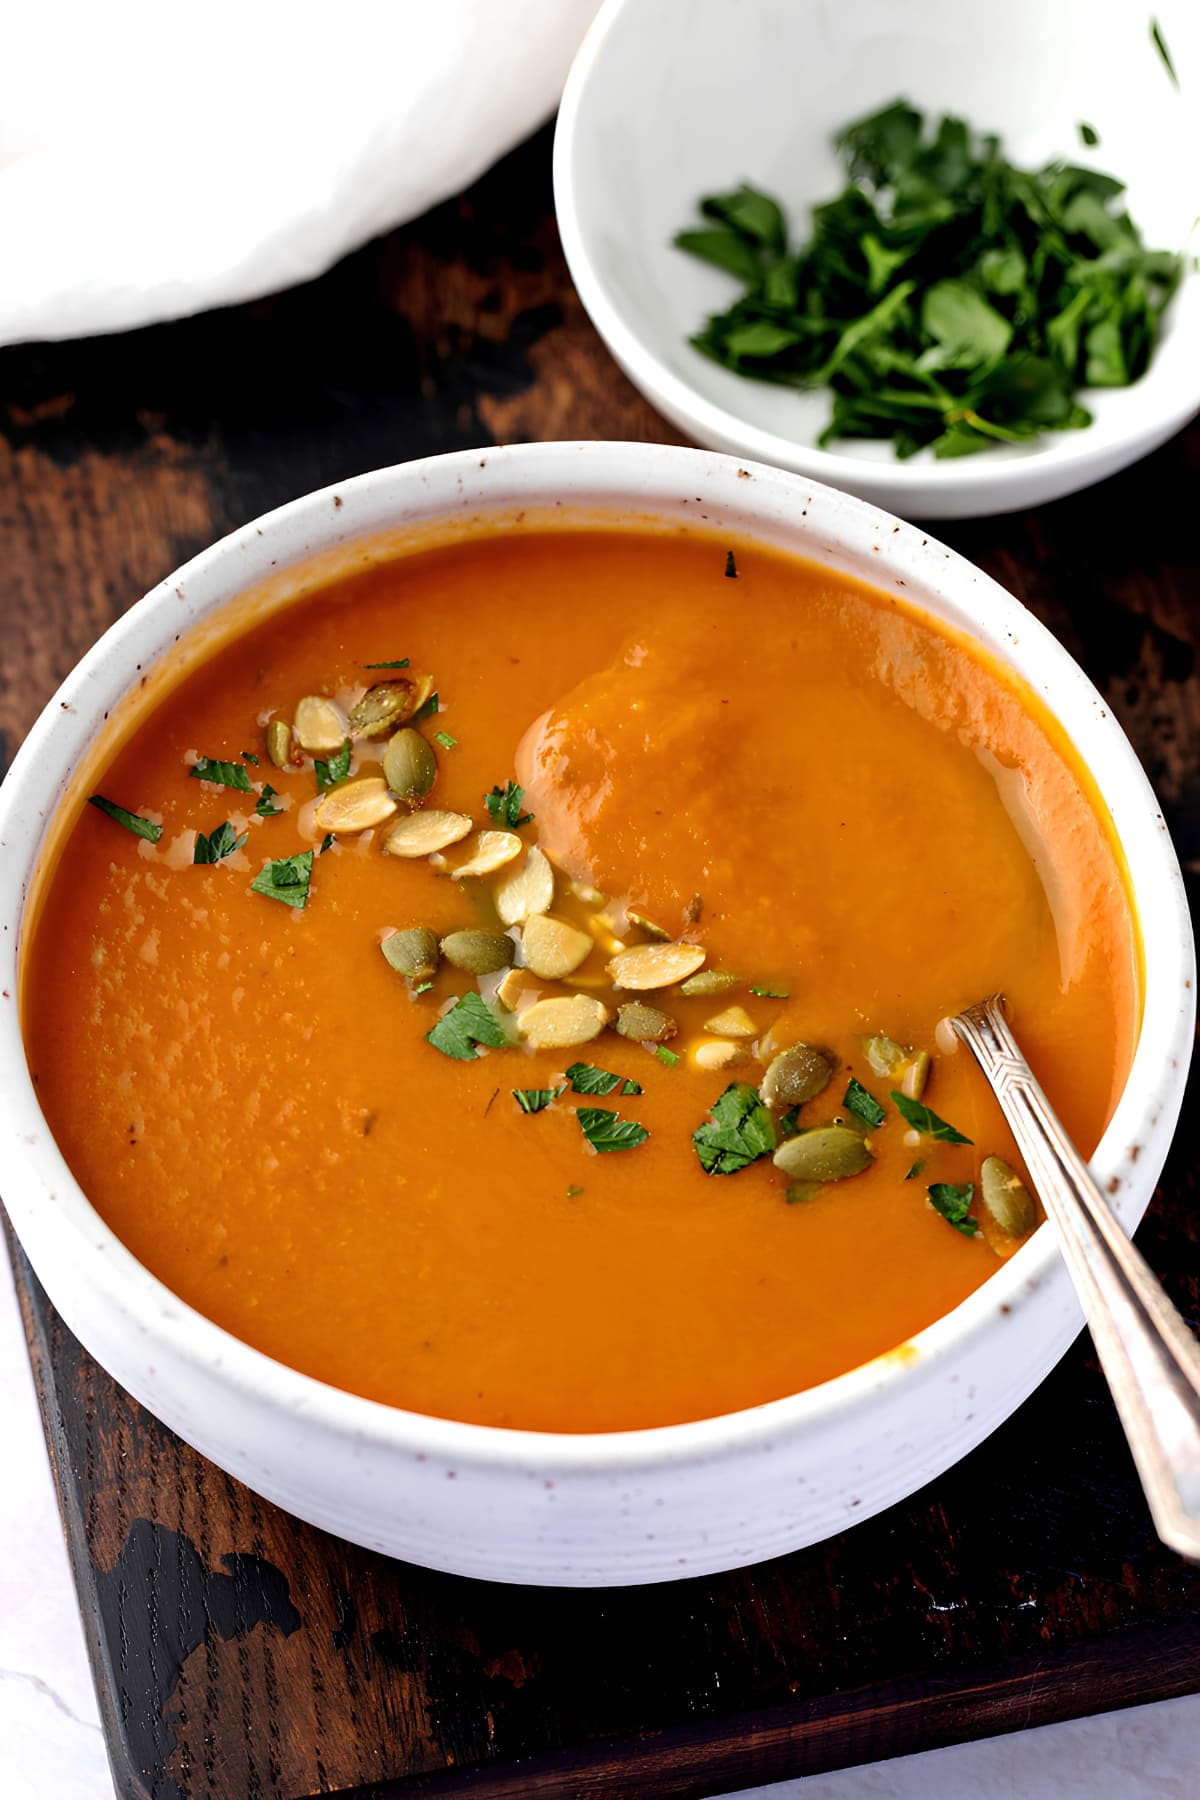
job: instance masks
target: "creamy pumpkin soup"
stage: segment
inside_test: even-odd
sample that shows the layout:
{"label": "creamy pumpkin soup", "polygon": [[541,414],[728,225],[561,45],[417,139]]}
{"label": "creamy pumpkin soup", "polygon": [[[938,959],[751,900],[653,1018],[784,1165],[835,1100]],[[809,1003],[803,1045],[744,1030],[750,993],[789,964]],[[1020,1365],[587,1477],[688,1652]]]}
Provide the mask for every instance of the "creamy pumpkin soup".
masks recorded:
{"label": "creamy pumpkin soup", "polygon": [[940,1018],[1002,989],[1032,1063],[1085,1153],[1096,1145],[1129,1068],[1139,1009],[1136,933],[1119,858],[1086,774],[1041,706],[998,668],[893,597],[764,548],[696,533],[529,529],[451,542],[354,575],[265,618],[214,650],[132,718],[124,742],[95,769],[44,870],[23,966],[23,1014],[30,1063],[48,1121],[84,1191],[134,1254],[189,1303],[259,1349],[330,1383],[397,1405],[461,1420],[563,1431],[650,1426],[710,1415],[792,1393],[899,1345],[974,1290],[1035,1226],[1036,1210],[1002,1119],[969,1057],[938,1052]]}

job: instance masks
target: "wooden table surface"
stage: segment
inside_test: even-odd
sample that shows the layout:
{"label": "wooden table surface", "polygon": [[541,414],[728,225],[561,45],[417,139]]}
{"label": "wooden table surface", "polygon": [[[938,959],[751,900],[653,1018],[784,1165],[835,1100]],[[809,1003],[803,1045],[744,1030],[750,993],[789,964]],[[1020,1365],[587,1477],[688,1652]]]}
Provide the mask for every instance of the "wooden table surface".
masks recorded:
{"label": "wooden table surface", "polygon": [[[649,1590],[561,1593],[475,1584],[386,1561],[302,1526],[207,1465],[111,1382],[66,1332],[18,1254],[18,1281],[119,1792],[172,1800],[427,1793],[692,1796],[1172,1694],[1200,1686],[1200,1574],[1157,1545],[1106,1393],[1084,1340],[1009,1425],[935,1485],[848,1535],[756,1569]],[[120,337],[0,350],[0,745],[7,760],[58,681],[112,620],[182,559],[242,522],[311,488],[414,455],[517,438],[620,437],[671,441],[674,435],[621,378],[583,315],[564,270],[551,210],[548,134],[540,134],[465,196],[353,256],[318,282],[259,303]],[[1193,893],[1200,868],[1200,561],[1196,533],[1200,430],[1192,428],[1137,468],[1085,495],[1024,515],[935,528],[1029,604],[1090,672],[1129,733],[1163,802]],[[1193,1326],[1200,1306],[1200,1214],[1196,1206],[1197,1112],[1194,1089],[1171,1161],[1139,1240]]]}

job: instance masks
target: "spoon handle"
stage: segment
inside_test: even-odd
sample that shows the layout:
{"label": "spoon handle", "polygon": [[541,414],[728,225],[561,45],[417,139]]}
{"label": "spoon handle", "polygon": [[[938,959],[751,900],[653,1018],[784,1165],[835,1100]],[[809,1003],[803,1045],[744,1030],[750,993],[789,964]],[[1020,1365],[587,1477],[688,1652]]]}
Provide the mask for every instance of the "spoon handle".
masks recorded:
{"label": "spoon handle", "polygon": [[950,1019],[950,1026],[974,1054],[997,1097],[1049,1219],[1055,1227],[1137,1467],[1157,1531],[1164,1542],[1187,1557],[1200,1561],[1200,1345],[1123,1229],[1059,1121],[1021,1051],[1003,1013],[1003,996],[995,996]]}

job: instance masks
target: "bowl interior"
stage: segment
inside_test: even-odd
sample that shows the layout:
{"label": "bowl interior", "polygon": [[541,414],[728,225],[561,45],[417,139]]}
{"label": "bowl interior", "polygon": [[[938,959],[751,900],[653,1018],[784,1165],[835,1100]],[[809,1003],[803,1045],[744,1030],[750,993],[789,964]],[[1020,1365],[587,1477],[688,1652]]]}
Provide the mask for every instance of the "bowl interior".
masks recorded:
{"label": "bowl interior", "polygon": [[[839,192],[845,179],[830,144],[834,130],[902,95],[934,117],[951,110],[979,129],[998,131],[1012,160],[1034,167],[1057,156],[1112,172],[1127,182],[1130,211],[1150,246],[1181,249],[1200,212],[1200,137],[1193,108],[1172,84],[1150,38],[1147,14],[1118,0],[1011,0],[1005,7],[964,7],[955,0],[856,0],[758,0],[731,11],[726,0],[611,0],[573,78],[576,108],[567,176],[573,230],[586,265],[584,300],[602,299],[601,330],[616,319],[649,373],[714,410],[707,421],[734,441],[745,424],[792,445],[813,446],[829,416],[827,393],[801,393],[737,377],[694,350],[686,340],[708,313],[728,305],[741,289],[735,279],[671,247],[674,232],[697,222],[697,198],[748,181],[778,195],[788,211],[793,237],[807,235],[809,207]],[[989,471],[1032,457],[1060,461],[1125,436],[1200,400],[1200,281],[1189,269],[1149,371],[1134,387],[1089,393],[1095,424],[1087,431],[1050,433],[1030,446],[1000,446],[968,461]],[[1200,14],[1169,5],[1158,12],[1176,67],[1200,73]],[[890,442],[829,445],[828,479],[838,480],[837,462],[895,466]],[[906,469],[924,467],[931,480],[946,469],[925,450]],[[1100,133],[1096,149],[1082,146],[1080,120]]]}

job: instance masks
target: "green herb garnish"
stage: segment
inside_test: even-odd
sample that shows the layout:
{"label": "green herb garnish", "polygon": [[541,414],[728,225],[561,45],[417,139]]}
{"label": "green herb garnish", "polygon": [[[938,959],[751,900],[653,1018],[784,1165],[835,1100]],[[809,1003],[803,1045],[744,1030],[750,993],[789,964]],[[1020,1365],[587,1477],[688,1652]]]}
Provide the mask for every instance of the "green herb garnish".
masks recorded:
{"label": "green herb garnish", "polygon": [[94,806],[115,822],[134,835],[156,845],[161,839],[163,828],[96,793],[89,797],[88,803]]}
{"label": "green herb garnish", "polygon": [[851,1077],[843,1098],[843,1106],[871,1129],[876,1129],[883,1125],[886,1117],[885,1109],[856,1078]]}
{"label": "green herb garnish", "polygon": [[974,1192],[974,1183],[969,1183],[959,1186],[944,1182],[935,1182],[928,1187],[927,1191],[931,1205],[946,1221],[965,1236],[974,1237],[979,1229],[976,1220],[969,1216],[969,1208]]}
{"label": "green herb garnish", "polygon": [[285,858],[268,861],[251,884],[252,891],[298,909],[303,909],[308,901],[314,855],[311,849]]}
{"label": "green herb garnish", "polygon": [[583,1194],[584,1190],[582,1186],[571,1182],[566,1189],[566,1198],[571,1199],[576,1198]]}
{"label": "green herb garnish", "polygon": [[724,573],[726,578],[737,579],[737,569],[734,551],[730,550],[727,553]]}
{"label": "green herb garnish", "polygon": [[449,733],[443,730],[440,730],[434,733],[435,741],[443,748],[447,750],[451,749],[457,746],[458,740]]}
{"label": "green herb garnish", "polygon": [[509,779],[502,790],[497,784],[484,798],[487,809],[494,823],[501,827],[515,828],[531,821],[535,815],[531,813],[520,813],[525,789]]}
{"label": "green herb garnish", "polygon": [[319,847],[317,854],[323,856],[331,847],[335,841],[335,835],[331,832],[327,832],[324,837]]}
{"label": "green herb garnish", "polygon": [[406,657],[398,660],[375,662],[363,666],[369,670],[404,668],[410,666],[410,659]]}
{"label": "green herb garnish", "polygon": [[237,763],[227,762],[202,756],[189,771],[191,777],[208,781],[242,792],[252,792],[249,776],[245,767]]}
{"label": "green herb garnish", "polygon": [[248,833],[237,834],[232,824],[228,820],[217,827],[208,835],[198,832],[195,841],[193,859],[194,865],[214,864],[240,849],[247,841]]}
{"label": "green herb garnish", "polygon": [[417,984],[413,989],[414,995],[420,995],[432,990],[434,983],[432,980],[426,980]]}
{"label": "green herb garnish", "polygon": [[477,1045],[485,1045],[492,1048],[504,1048],[508,1041],[503,1028],[480,994],[469,990],[457,999],[453,1007],[439,1019],[427,1036],[427,1041],[445,1055],[458,1060],[470,1060],[477,1056]]}
{"label": "green herb garnish", "polygon": [[[740,375],[785,386],[832,389],[832,415],[822,438],[890,438],[900,458],[927,446],[941,459],[1091,423],[1075,392],[1081,387],[1126,386],[1142,375],[1155,348],[1162,316],[1183,275],[1179,256],[1147,248],[1119,200],[1123,184],[1099,172],[1058,161],[1031,172],[1007,162],[996,138],[972,132],[963,121],[946,115],[927,136],[923,114],[899,101],[846,127],[834,140],[850,184],[813,214],[812,237],[805,246],[789,246],[783,213],[772,197],[745,186],[699,203],[709,228],[678,234],[676,245],[738,277],[746,290],[727,311],[711,316],[691,342],[703,353]],[[1175,75],[1156,23],[1151,34],[1172,79]]]}
{"label": "green herb garnish", "polygon": [[595,1066],[577,1062],[568,1067],[565,1072],[567,1081],[574,1092],[579,1094],[605,1097],[613,1093],[619,1088],[622,1095],[639,1095],[643,1090],[635,1081]]}
{"label": "green herb garnish", "polygon": [[566,1090],[564,1084],[554,1088],[544,1089],[518,1089],[511,1091],[522,1112],[529,1114],[534,1114],[546,1108]]}
{"label": "green herb garnish", "polygon": [[919,1159],[911,1164],[905,1174],[904,1179],[907,1181],[915,1178],[922,1172],[925,1165],[924,1159]]}
{"label": "green herb garnish", "polygon": [[350,771],[351,749],[349,739],[336,754],[328,760],[314,759],[314,775],[318,791],[323,792],[345,780]]}
{"label": "green herb garnish", "polygon": [[776,1130],[770,1114],[755,1088],[743,1083],[733,1083],[724,1091],[711,1110],[711,1122],[704,1123],[694,1132],[692,1142],[705,1173],[721,1175],[737,1172],[759,1158],[774,1151],[777,1146]]}
{"label": "green herb garnish", "polygon": [[1161,28],[1156,18],[1152,17],[1150,21],[1150,34],[1154,46],[1173,86],[1179,91],[1179,83],[1177,74]]}
{"label": "green herb garnish", "polygon": [[794,1104],[787,1108],[780,1116],[778,1123],[778,1130],[780,1137],[785,1139],[797,1134],[800,1128],[799,1123],[800,1107]]}
{"label": "green herb garnish", "polygon": [[668,1068],[673,1068],[677,1066],[680,1060],[679,1054],[672,1051],[665,1045],[656,1045],[654,1052],[657,1060],[664,1066]]}
{"label": "green herb garnish", "polygon": [[650,1134],[646,1128],[633,1120],[621,1120],[619,1114],[607,1109],[590,1107],[576,1109],[576,1116],[585,1138],[598,1152],[607,1153],[636,1147],[648,1139]]}
{"label": "green herb garnish", "polygon": [[750,986],[750,993],[755,996],[776,999],[785,999],[790,998],[790,990],[784,987],[766,984],[759,984]]}
{"label": "green herb garnish", "polygon": [[244,762],[248,763],[255,767],[261,766],[259,757],[255,754],[246,750],[242,750],[239,754]]}
{"label": "green herb garnish", "polygon": [[413,715],[412,721],[414,725],[422,720],[435,715],[439,712],[440,706],[439,695],[435,690]]}
{"label": "green herb garnish", "polygon": [[1099,135],[1095,128],[1088,122],[1080,121],[1077,127],[1080,138],[1084,146],[1089,148],[1098,146],[1100,141]]}
{"label": "green herb garnish", "polygon": [[913,1099],[896,1090],[891,1090],[890,1097],[908,1125],[925,1136],[934,1140],[953,1144],[970,1145],[972,1141],[943,1119],[922,1102]]}
{"label": "green herb garnish", "polygon": [[283,809],[272,804],[273,800],[277,797],[277,792],[269,782],[264,785],[256,803],[255,810],[256,815],[263,817],[273,817],[278,816],[282,813]]}

